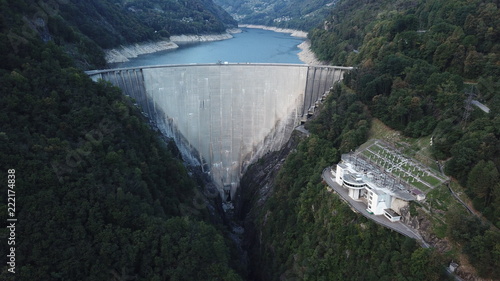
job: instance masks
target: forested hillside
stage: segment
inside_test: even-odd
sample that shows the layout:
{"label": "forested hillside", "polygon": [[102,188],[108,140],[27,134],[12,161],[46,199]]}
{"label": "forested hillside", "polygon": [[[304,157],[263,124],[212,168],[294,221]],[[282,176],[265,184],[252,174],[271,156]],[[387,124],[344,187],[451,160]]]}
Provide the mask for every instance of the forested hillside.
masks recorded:
{"label": "forested hillside", "polygon": [[128,1],[92,0],[90,1],[72,1],[70,5],[61,5],[61,16],[99,44],[102,48],[110,48],[120,44],[137,42],[154,39],[160,36],[167,39],[170,35],[189,34],[205,34],[222,33],[229,27],[235,27],[236,23],[231,16],[210,0],[188,0],[184,1],[164,0],[138,0]]}
{"label": "forested hillside", "polygon": [[[412,137],[432,135],[435,159],[446,161],[446,172],[466,187],[474,202],[474,206],[495,224],[500,223],[500,191],[498,167],[500,167],[500,86],[498,78],[500,74],[500,12],[496,1],[457,1],[434,0],[409,2],[377,1],[365,1],[361,9],[358,1],[340,1],[330,16],[329,22],[311,33],[312,45],[320,58],[339,65],[356,65],[360,80],[355,87],[363,102],[368,105],[372,114],[390,126]],[[469,94],[489,107],[490,112],[486,113],[473,106],[468,111],[465,103]]]}
{"label": "forested hillside", "polygon": [[291,1],[277,0],[213,0],[227,11],[236,19],[241,23],[250,24],[257,24],[269,26],[275,26],[283,28],[289,28],[307,31],[315,26],[319,23],[323,22],[325,17],[337,0],[319,0],[301,1],[293,0]]}
{"label": "forested hillside", "polygon": [[0,1],[1,12],[0,25],[6,31],[7,41],[16,48],[22,48],[27,39],[41,38],[45,42],[52,41],[63,47],[66,53],[76,60],[77,66],[86,69],[104,68],[106,63],[102,49],[112,48],[121,45],[153,40],[168,39],[170,35],[219,33],[223,32],[228,28],[236,26],[236,22],[226,12],[209,0],[187,0],[182,2],[174,1],[142,0],[127,1],[95,0],[84,1],[72,0],[42,1],[36,2],[25,0],[18,1]]}
{"label": "forested hillside", "polygon": [[[315,119],[305,126],[311,133],[286,160],[275,180],[268,199],[263,206],[255,206],[245,218],[249,233],[248,237],[252,277],[263,280],[453,280],[443,269],[451,260],[458,261],[463,253],[469,262],[473,265],[476,276],[496,280],[500,274],[498,270],[500,231],[488,222],[466,212],[461,206],[459,210],[453,209],[431,210],[430,213],[437,212],[444,214],[446,220],[441,238],[457,246],[441,252],[434,248],[421,248],[415,241],[388,230],[353,212],[345,203],[327,190],[320,177],[323,169],[338,162],[341,154],[354,150],[367,140],[373,113],[360,89],[366,78],[364,71],[357,71],[345,76],[344,84],[336,87],[322,106],[321,111]],[[412,201],[409,212],[414,216],[423,211],[420,204]],[[491,164],[482,175],[490,179],[496,168]],[[445,196],[452,197],[446,188]],[[255,194],[268,193],[261,190]],[[487,165],[482,160],[479,165]]]}
{"label": "forested hillside", "polygon": [[297,149],[288,157],[275,181],[272,194],[263,208],[254,208],[250,215],[255,217],[251,223],[255,225],[254,244],[250,249],[254,277],[258,280],[448,280],[443,268],[444,258],[434,250],[421,248],[415,241],[390,231],[351,211],[348,205],[327,190],[320,177],[323,169],[340,160],[340,155],[354,149],[366,140],[371,117],[358,96],[348,88],[338,86],[326,102],[318,119],[308,126],[312,135],[300,143]]}
{"label": "forested hillside", "polygon": [[[498,279],[500,254],[500,118],[500,82],[500,14],[498,1],[462,1],[440,0],[418,1],[367,1],[341,0],[336,3],[326,21],[317,26],[309,35],[314,50],[320,59],[335,65],[355,66],[355,70],[345,76],[344,85],[336,88],[322,107],[320,115],[306,126],[312,134],[288,158],[281,169],[268,200],[262,207],[254,208],[247,218],[247,224],[256,229],[247,238],[257,244],[249,248],[255,276],[264,280],[445,280],[442,267],[463,254],[477,277]],[[438,211],[445,219],[441,232],[433,234],[454,245],[441,253],[436,250],[425,249],[354,214],[340,201],[326,191],[320,177],[322,169],[339,161],[340,154],[353,150],[367,139],[373,116],[409,137],[431,136],[433,157],[444,165],[444,171],[464,187],[474,207],[485,216],[479,217],[458,209],[442,207]],[[489,114],[466,101],[477,100],[489,107]],[[418,203],[411,204],[410,213],[424,212]],[[446,197],[455,200],[446,188]]]}
{"label": "forested hillside", "polygon": [[[222,227],[211,219],[218,210],[207,208],[209,201],[203,193],[203,182],[192,179],[179,158],[175,146],[153,131],[134,104],[108,83],[93,83],[80,69],[105,67],[102,49],[128,43],[166,38],[172,34],[218,32],[235,23],[209,1],[104,0],[0,1],[0,165],[6,184],[8,169],[15,169],[15,244],[0,243],[0,253],[11,253],[15,246],[15,275],[8,272],[7,256],[2,254],[0,280],[242,280],[235,269],[241,268]],[[499,28],[500,14],[497,1],[463,0],[377,1],[339,0],[335,5],[322,1],[259,3],[257,17],[250,22],[304,28],[319,23],[310,35],[314,49],[321,59],[340,65],[356,66],[356,70],[346,76],[344,85],[336,87],[315,120],[308,125],[311,134],[286,160],[266,204],[253,210],[256,243],[249,246],[251,277],[267,280],[446,280],[442,267],[458,254],[420,248],[415,242],[385,229],[355,214],[342,202],[325,190],[320,178],[322,169],[339,161],[341,154],[356,148],[366,140],[373,115],[409,137],[432,136],[434,157],[443,163],[446,172],[464,186],[475,207],[485,217],[465,216],[446,210],[447,224],[442,237],[458,245],[482,278],[500,277],[500,237],[498,229],[488,222],[500,227],[500,97]],[[467,93],[490,108],[489,114],[473,106],[466,110]],[[0,220],[7,221],[7,193],[4,188],[0,195]],[[0,238],[11,235],[8,229],[2,228]],[[332,9],[325,22],[321,13]]]}
{"label": "forested hillside", "polygon": [[[151,129],[138,109],[116,88],[105,82],[93,83],[66,53],[68,46],[61,47],[57,45],[62,40],[73,43],[76,50],[92,50],[98,45],[82,33],[58,15],[36,18],[33,14],[48,11],[43,5],[20,1],[1,1],[0,53],[0,163],[2,176],[5,180],[0,197],[0,219],[4,222],[15,217],[15,236],[4,226],[0,232],[1,280],[242,280],[232,268],[231,246],[224,237],[222,226],[213,223],[207,207],[208,200],[203,193],[203,182],[193,180],[179,158],[174,144],[167,141]],[[9,181],[10,197],[15,194],[15,206],[7,204],[7,171],[15,175],[15,182]],[[142,40],[139,25],[138,33],[123,40]],[[54,28],[51,21],[58,18],[62,23]],[[94,2],[90,1],[85,4],[89,12]],[[71,3],[61,0],[60,8]],[[126,19],[126,15],[116,14],[119,19]],[[125,42],[117,36],[115,42]],[[14,237],[9,243],[6,237]],[[8,217],[8,210],[14,216]]]}

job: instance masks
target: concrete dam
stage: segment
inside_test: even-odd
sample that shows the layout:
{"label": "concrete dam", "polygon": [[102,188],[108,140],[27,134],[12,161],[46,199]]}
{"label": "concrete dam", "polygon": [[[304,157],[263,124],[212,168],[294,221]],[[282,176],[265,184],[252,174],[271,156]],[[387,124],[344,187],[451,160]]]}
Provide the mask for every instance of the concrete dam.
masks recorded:
{"label": "concrete dam", "polygon": [[208,173],[218,188],[223,198],[233,195],[239,185],[240,178],[248,167],[267,152],[279,150],[288,140],[293,130],[297,126],[311,114],[319,101],[324,98],[334,84],[342,79],[344,73],[352,68],[345,67],[316,66],[281,64],[195,64],[187,65],[153,66],[148,67],[91,71],[86,73],[94,80],[104,79],[121,88],[125,94],[135,99],[142,110],[158,127],[165,135],[174,139],[182,154],[185,161],[202,167],[203,171]]}

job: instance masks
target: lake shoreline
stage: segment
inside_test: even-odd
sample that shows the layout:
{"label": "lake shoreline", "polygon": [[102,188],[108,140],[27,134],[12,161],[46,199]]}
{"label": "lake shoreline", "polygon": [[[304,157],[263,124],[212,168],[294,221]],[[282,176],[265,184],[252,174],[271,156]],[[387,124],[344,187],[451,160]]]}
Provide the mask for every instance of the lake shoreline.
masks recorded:
{"label": "lake shoreline", "polygon": [[311,44],[307,37],[307,32],[299,30],[278,28],[269,26],[257,25],[251,25],[243,24],[234,29],[228,29],[225,33],[206,35],[174,35],[170,37],[170,40],[165,40],[154,42],[145,42],[126,45],[111,49],[105,50],[105,58],[108,65],[127,62],[141,55],[149,54],[157,52],[179,48],[179,44],[217,41],[229,39],[233,38],[233,34],[242,32],[241,28],[261,29],[281,33],[287,33],[291,35],[289,36],[305,39],[305,41],[296,46],[301,50],[297,55],[299,60],[305,64],[312,65],[327,65],[328,63],[318,60],[311,48]]}
{"label": "lake shoreline", "polygon": [[268,30],[281,33],[289,33],[291,36],[307,39],[296,47],[302,50],[298,53],[299,60],[306,64],[311,65],[326,65],[329,63],[322,61],[318,60],[315,54],[312,50],[310,41],[307,37],[307,32],[299,30],[291,29],[287,29],[269,26],[259,25],[246,24],[238,25],[239,28],[252,28],[259,29]]}
{"label": "lake shoreline", "polygon": [[154,42],[145,42],[126,45],[111,49],[105,50],[105,59],[108,64],[128,62],[130,58],[135,58],[140,55],[148,54],[168,50],[179,48],[179,44],[203,42],[219,41],[233,38],[233,34],[242,32],[240,29],[228,29],[225,33],[205,35],[176,35],[170,36],[170,40],[165,40]]}
{"label": "lake shoreline", "polygon": [[268,30],[281,33],[289,33],[291,36],[301,38],[307,38],[307,32],[299,30],[291,29],[287,29],[269,26],[261,25],[246,24],[242,24],[237,26],[240,28],[250,28]]}
{"label": "lake shoreline", "polygon": [[315,53],[313,52],[311,48],[311,44],[309,40],[307,40],[297,46],[301,50],[298,54],[299,59],[306,64],[311,65],[328,65],[328,63],[323,61],[321,61],[317,58]]}

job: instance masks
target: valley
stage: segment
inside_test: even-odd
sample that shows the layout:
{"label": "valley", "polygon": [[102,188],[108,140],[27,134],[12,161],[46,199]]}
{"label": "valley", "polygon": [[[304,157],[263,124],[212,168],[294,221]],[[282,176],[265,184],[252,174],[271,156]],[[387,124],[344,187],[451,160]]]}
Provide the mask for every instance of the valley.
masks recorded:
{"label": "valley", "polygon": [[[500,12],[497,1],[420,0],[416,1],[252,1],[152,0],[30,1],[0,1],[0,107],[0,165],[5,176],[14,168],[16,172],[15,274],[8,270],[7,256],[3,256],[0,280],[452,280],[498,280],[500,273],[500,185],[500,139],[499,26]],[[322,85],[323,67],[300,66],[319,75],[285,75],[283,69],[254,70],[253,76],[240,69],[260,66],[224,63],[209,66],[220,69],[220,78],[206,66],[193,66],[189,72],[164,71],[164,77],[138,67],[120,73],[106,62],[106,50],[145,44],[147,52],[155,50],[158,42],[171,42],[178,36],[211,36],[236,27],[240,23],[262,25],[307,31],[311,50],[322,63],[351,68],[342,75],[342,83]],[[428,247],[421,247],[417,241],[386,228],[357,213],[326,186],[321,175],[326,167],[334,167],[351,151],[391,173],[391,177],[425,194],[425,199],[413,200],[396,212],[402,222],[416,230]],[[272,127],[281,121],[280,106],[296,89],[309,87],[316,97],[295,111],[293,126],[267,134],[259,131],[263,123]],[[275,148],[250,153],[244,168],[228,155],[241,155],[236,150],[252,142],[255,134]],[[154,111],[183,130],[173,140],[152,117]],[[84,71],[108,68],[116,83],[90,78]],[[8,221],[8,193],[0,192],[0,220]],[[182,140],[199,153],[200,166],[188,161]],[[6,228],[0,231],[0,252],[12,252],[6,238],[13,232]],[[225,144],[211,137],[216,134],[228,139],[244,128],[252,133]],[[229,198],[220,195],[220,188],[238,181]],[[195,112],[214,109],[197,119],[209,125],[192,126]],[[239,115],[264,116],[269,116],[236,124]],[[123,95],[123,82],[142,95]],[[296,59],[299,41],[284,52]],[[140,85],[149,78],[153,87],[143,93]],[[243,45],[225,53],[250,53]],[[218,88],[234,95],[234,99],[222,99]],[[214,133],[196,135],[210,125]],[[239,86],[228,82],[232,75],[238,78]],[[194,99],[195,88],[207,89]],[[141,101],[153,89],[158,94]],[[131,83],[122,77],[139,77]],[[133,50],[131,56],[147,56]],[[222,106],[231,100],[235,107]],[[301,131],[293,128],[303,121]],[[473,105],[482,103],[488,111]],[[155,111],[160,105],[169,111]],[[455,275],[448,275],[451,264]],[[221,124],[232,123],[231,130]],[[229,176],[232,168],[238,177]]]}

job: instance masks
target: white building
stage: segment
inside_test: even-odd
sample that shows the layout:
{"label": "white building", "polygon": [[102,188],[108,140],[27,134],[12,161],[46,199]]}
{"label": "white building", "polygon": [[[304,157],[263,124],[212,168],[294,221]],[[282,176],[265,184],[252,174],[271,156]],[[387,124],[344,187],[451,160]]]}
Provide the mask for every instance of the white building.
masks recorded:
{"label": "white building", "polygon": [[406,206],[415,198],[406,190],[402,190],[382,185],[375,180],[377,171],[358,171],[353,164],[345,161],[340,162],[342,163],[337,164],[335,174],[337,184],[348,190],[349,197],[356,201],[364,202],[367,206],[367,211],[372,214],[377,215],[385,215],[390,221],[399,221],[400,217],[399,213],[401,208]]}

